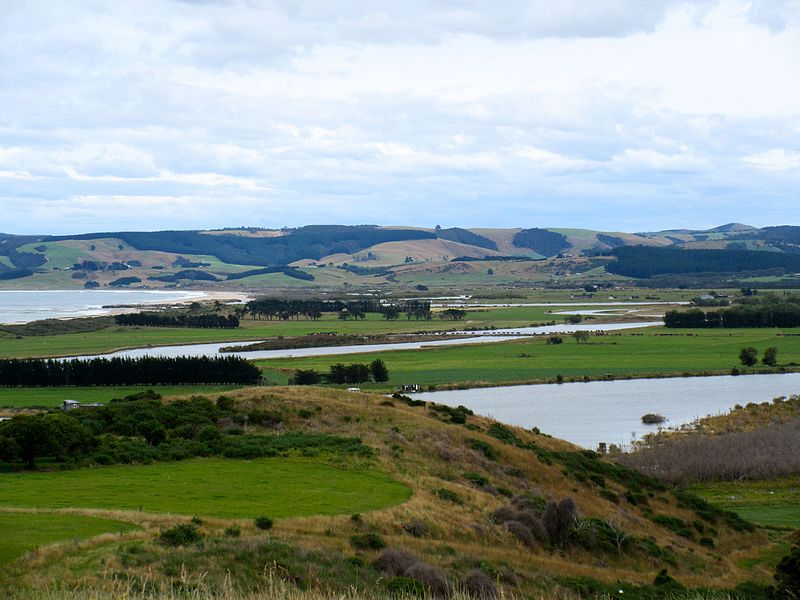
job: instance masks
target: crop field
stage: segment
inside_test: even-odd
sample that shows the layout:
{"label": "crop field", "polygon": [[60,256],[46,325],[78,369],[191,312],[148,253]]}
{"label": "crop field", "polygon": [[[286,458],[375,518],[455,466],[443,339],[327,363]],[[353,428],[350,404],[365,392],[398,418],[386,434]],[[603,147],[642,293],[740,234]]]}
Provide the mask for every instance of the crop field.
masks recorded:
{"label": "crop field", "polygon": [[727,373],[739,365],[738,353],[742,346],[753,345],[761,351],[770,346],[778,348],[779,364],[800,363],[800,337],[779,336],[775,330],[761,329],[721,330],[682,330],[654,328],[645,330],[591,337],[589,344],[579,344],[566,335],[562,344],[549,345],[545,336],[518,341],[346,355],[257,361],[268,377],[277,381],[287,377],[288,370],[313,368],[325,372],[332,363],[368,362],[381,358],[389,368],[390,380],[383,387],[407,383],[433,385],[478,382],[498,383],[552,380],[560,374],[565,378],[600,377],[606,374],[618,376],[675,375],[685,373]]}
{"label": "crop field", "polygon": [[163,396],[192,395],[205,395],[225,392],[240,388],[242,386],[212,385],[204,386],[105,386],[54,388],[39,387],[35,388],[6,388],[0,387],[0,408],[57,407],[66,399],[74,399],[84,403],[106,403],[113,399],[121,398],[151,389]]}
{"label": "crop field", "polygon": [[0,512],[0,531],[4,532],[0,538],[0,567],[18,558],[30,549],[53,543],[89,538],[106,533],[113,533],[129,531],[138,527],[130,523],[101,518],[54,513]]}
{"label": "crop field", "polygon": [[255,460],[199,459],[180,462],[135,466],[119,466],[51,472],[0,474],[0,506],[20,508],[71,508],[140,510],[151,513],[166,513],[227,518],[252,518],[262,515],[278,518],[319,514],[343,514],[369,511],[400,503],[410,498],[410,489],[378,472],[337,468],[321,461],[292,459],[263,459]]}
{"label": "crop field", "polygon": [[690,491],[724,508],[735,511],[748,520],[760,525],[800,529],[800,477],[762,481],[750,481],[722,482],[692,485]]}
{"label": "crop field", "polygon": [[354,334],[373,334],[497,327],[520,327],[544,321],[562,321],[567,317],[548,314],[548,308],[529,307],[471,310],[463,321],[444,321],[437,318],[430,321],[419,321],[402,318],[395,321],[386,321],[381,315],[369,314],[365,320],[340,320],[336,315],[327,314],[319,320],[275,321],[244,319],[239,329],[166,328],[113,326],[95,331],[44,336],[29,336],[18,338],[9,334],[0,334],[0,357],[34,357],[65,356],[108,352],[119,349],[164,345],[256,340],[268,337],[305,335],[310,333],[331,332]]}

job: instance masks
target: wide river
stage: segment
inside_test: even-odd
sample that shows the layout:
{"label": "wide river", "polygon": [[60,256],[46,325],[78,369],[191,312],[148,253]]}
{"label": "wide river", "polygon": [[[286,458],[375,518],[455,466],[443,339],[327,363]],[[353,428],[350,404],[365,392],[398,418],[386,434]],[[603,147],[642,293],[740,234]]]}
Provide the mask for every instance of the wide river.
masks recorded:
{"label": "wide river", "polygon": [[170,303],[203,297],[207,294],[200,291],[90,290],[0,290],[0,324],[22,323],[49,318],[67,318],[97,316],[111,312],[110,305],[131,305],[161,303]]}
{"label": "wide river", "polygon": [[593,450],[601,442],[625,445],[647,433],[657,431],[659,426],[642,424],[641,416],[648,413],[660,414],[668,418],[665,427],[676,427],[704,416],[725,413],[738,404],[769,401],[778,396],[788,396],[800,393],[800,373],[736,376],[723,376],[606,381],[540,385],[511,386],[421,393],[414,396],[450,406],[464,405],[479,414],[492,417],[499,421],[527,428],[537,427],[543,432]]}

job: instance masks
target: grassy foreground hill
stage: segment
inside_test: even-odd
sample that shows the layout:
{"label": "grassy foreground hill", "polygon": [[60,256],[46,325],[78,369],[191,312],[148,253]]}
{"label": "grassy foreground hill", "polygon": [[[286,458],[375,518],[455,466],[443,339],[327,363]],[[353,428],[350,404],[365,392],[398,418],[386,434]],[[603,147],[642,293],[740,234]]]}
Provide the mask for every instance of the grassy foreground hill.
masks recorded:
{"label": "grassy foreground hill", "polygon": [[[433,592],[444,596],[469,592],[475,597],[490,597],[499,589],[509,597],[590,597],[624,589],[625,597],[656,597],[656,591],[680,590],[680,586],[730,589],[752,578],[768,584],[771,573],[767,567],[747,571],[739,564],[770,550],[768,536],[737,516],[589,452],[537,432],[508,427],[466,411],[412,400],[318,388],[250,388],[233,394],[236,409],[270,411],[272,425],[247,432],[268,436],[294,432],[354,437],[372,451],[353,455],[306,451],[255,460],[232,459],[235,468],[213,459],[42,472],[0,472],[0,510],[11,531],[21,538],[32,515],[96,517],[128,523],[97,537],[75,535],[73,542],[36,540],[39,546],[0,567],[0,589],[6,597],[95,597],[176,593],[197,597],[230,597],[262,591],[270,597],[318,597],[332,591],[375,597]],[[131,483],[138,469],[160,470],[170,480],[171,492],[149,484],[147,479]],[[146,493],[160,498],[132,509],[131,495]],[[651,585],[664,568],[673,579],[660,577],[661,588]],[[252,521],[257,514],[276,519],[273,523]],[[275,504],[291,489],[292,501]],[[24,492],[43,485],[40,494]]]}

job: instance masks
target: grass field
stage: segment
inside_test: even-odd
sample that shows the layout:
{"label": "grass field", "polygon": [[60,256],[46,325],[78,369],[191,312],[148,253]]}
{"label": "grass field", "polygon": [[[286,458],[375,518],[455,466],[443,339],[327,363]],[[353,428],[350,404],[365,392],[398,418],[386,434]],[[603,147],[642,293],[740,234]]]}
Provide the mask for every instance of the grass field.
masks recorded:
{"label": "grass field", "polygon": [[21,556],[30,549],[54,543],[89,538],[106,533],[127,531],[139,528],[133,524],[114,520],[91,517],[52,513],[24,513],[0,512],[0,529],[3,533],[0,537],[0,567]]}
{"label": "grass field", "polygon": [[470,311],[466,319],[458,322],[440,320],[422,321],[400,319],[396,321],[387,321],[377,314],[371,314],[364,320],[339,320],[336,315],[326,314],[321,320],[273,321],[244,319],[238,329],[216,329],[129,327],[112,326],[96,331],[48,336],[26,336],[18,339],[15,335],[0,333],[0,357],[43,357],[101,353],[120,349],[152,346],[262,339],[266,337],[306,335],[310,333],[329,332],[356,334],[370,334],[494,327],[520,327],[544,321],[562,321],[567,317],[549,314],[547,308],[529,307],[490,309]]}
{"label": "grass field", "polygon": [[114,509],[231,518],[251,518],[262,515],[278,518],[319,514],[343,514],[370,511],[403,502],[410,497],[410,489],[378,472],[339,469],[319,461],[292,459],[266,459],[250,461],[218,459],[200,459],[181,462],[136,466],[122,466],[64,471],[8,474],[0,474],[0,505],[8,507]]}
{"label": "grass field", "polygon": [[691,491],[720,506],[735,511],[752,522],[762,525],[800,529],[800,476],[786,479],[763,481],[722,482],[695,485],[690,488]]}
{"label": "grass field", "polygon": [[549,345],[544,337],[509,342],[432,348],[417,350],[258,361],[268,377],[280,382],[287,377],[287,370],[313,368],[324,372],[333,363],[370,362],[380,357],[389,368],[390,380],[384,387],[407,383],[432,385],[474,382],[497,383],[548,380],[560,375],[566,378],[597,377],[609,374],[620,376],[715,372],[724,373],[738,365],[738,353],[742,346],[753,345],[761,351],[770,346],[778,347],[779,364],[800,363],[800,337],[784,337],[769,329],[717,330],[670,330],[662,328],[652,328],[636,333],[628,332],[602,336],[593,336],[589,344],[578,344],[567,335],[563,344]]}
{"label": "grass field", "polygon": [[241,386],[209,385],[205,386],[107,386],[56,388],[0,388],[0,408],[53,407],[60,406],[64,399],[74,399],[84,403],[106,403],[113,399],[117,399],[151,389],[163,396],[182,395],[203,395],[219,393],[241,388]]}

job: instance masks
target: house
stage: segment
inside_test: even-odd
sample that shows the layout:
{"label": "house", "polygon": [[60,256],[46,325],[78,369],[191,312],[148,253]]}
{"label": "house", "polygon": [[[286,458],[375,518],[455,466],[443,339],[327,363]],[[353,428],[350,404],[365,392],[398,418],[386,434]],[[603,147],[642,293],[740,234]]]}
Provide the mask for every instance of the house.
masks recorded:
{"label": "house", "polygon": [[396,388],[400,391],[406,393],[416,393],[424,391],[420,384],[404,384]]}

